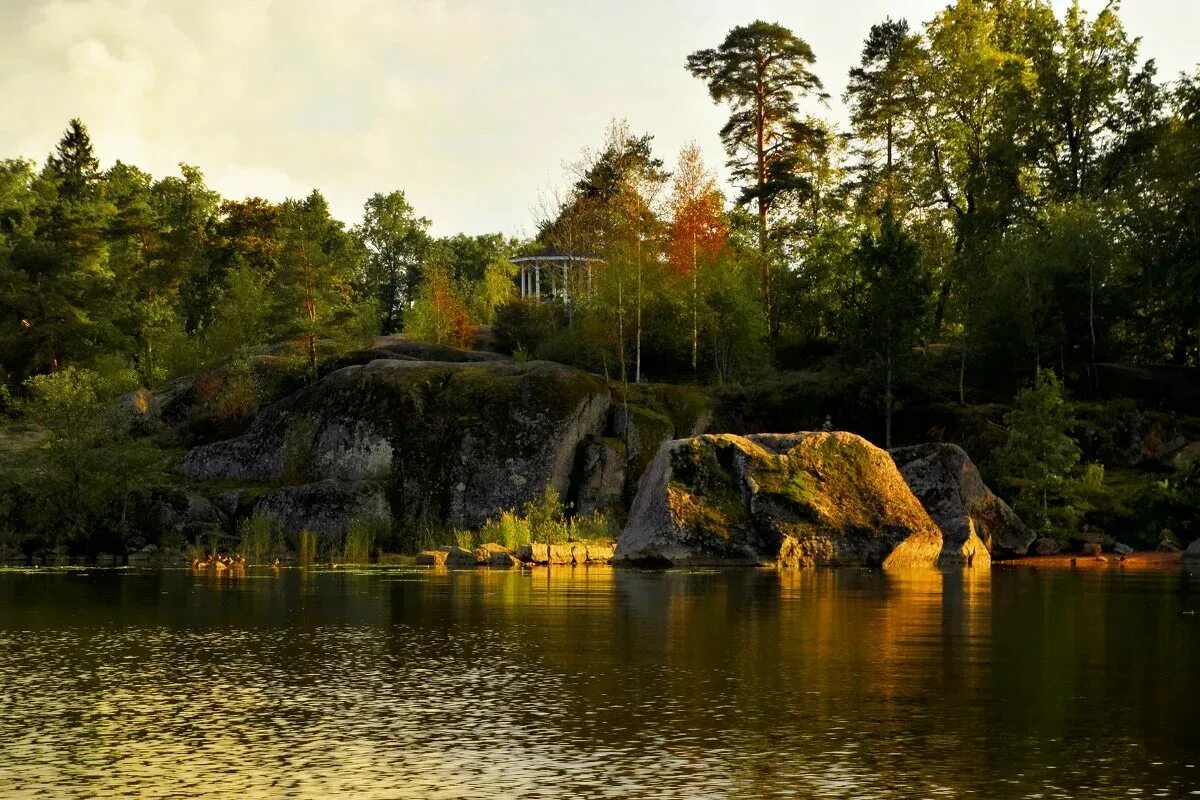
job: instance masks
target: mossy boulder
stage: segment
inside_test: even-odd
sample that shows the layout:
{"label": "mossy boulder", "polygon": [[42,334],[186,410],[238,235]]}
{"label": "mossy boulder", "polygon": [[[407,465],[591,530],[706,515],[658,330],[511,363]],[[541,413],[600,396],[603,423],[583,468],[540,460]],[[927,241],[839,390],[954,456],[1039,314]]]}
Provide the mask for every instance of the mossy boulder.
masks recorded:
{"label": "mossy boulder", "polygon": [[619,562],[655,564],[742,564],[792,566],[838,565],[926,566],[936,564],[942,549],[942,534],[909,489],[888,454],[858,436],[842,432],[813,432],[791,434],[705,435],[664,444],[643,477],[628,522],[618,542],[615,558]]}
{"label": "mossy boulder", "polygon": [[180,467],[187,477],[308,483],[325,479],[383,483],[394,515],[400,520],[475,528],[504,508],[518,508],[551,485],[567,497],[578,443],[601,432],[609,404],[609,393],[600,377],[549,362],[419,362],[403,360],[376,360],[367,364],[343,368],[262,410],[244,436],[192,449]]}
{"label": "mossy boulder", "polygon": [[946,560],[950,559],[964,547],[970,548],[969,540],[976,534],[989,553],[1007,557],[1025,555],[1037,536],[1019,518],[1011,508],[985,485],[977,467],[961,447],[947,443],[930,443],[892,450],[891,454],[907,484],[943,533]]}

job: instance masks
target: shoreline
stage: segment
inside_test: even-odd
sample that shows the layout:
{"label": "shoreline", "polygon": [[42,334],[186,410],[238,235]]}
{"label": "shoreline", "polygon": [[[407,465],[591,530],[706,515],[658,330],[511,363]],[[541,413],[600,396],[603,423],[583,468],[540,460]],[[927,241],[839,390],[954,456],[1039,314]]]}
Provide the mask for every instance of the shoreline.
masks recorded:
{"label": "shoreline", "polygon": [[1143,551],[1123,556],[1110,553],[1106,553],[1100,556],[1086,556],[1078,554],[1062,554],[1039,556],[1025,556],[1014,559],[992,561],[993,567],[1005,567],[1031,569],[1101,569],[1116,568],[1150,570],[1174,570],[1191,566],[1200,566],[1183,564],[1183,552]]}

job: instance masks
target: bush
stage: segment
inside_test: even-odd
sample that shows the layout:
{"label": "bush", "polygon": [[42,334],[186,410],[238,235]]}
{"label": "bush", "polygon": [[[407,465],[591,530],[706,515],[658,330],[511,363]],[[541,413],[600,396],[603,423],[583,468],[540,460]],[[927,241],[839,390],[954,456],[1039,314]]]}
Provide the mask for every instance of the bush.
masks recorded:
{"label": "bush", "polygon": [[497,345],[505,352],[511,354],[522,348],[529,352],[537,352],[539,348],[558,328],[555,311],[550,305],[536,300],[520,299],[513,299],[497,307],[495,316],[494,329]]}
{"label": "bush", "polygon": [[560,500],[557,490],[552,486],[547,486],[540,497],[525,504],[523,514],[529,529],[530,540],[554,544],[566,542],[569,538],[569,527],[565,518],[564,508]]}

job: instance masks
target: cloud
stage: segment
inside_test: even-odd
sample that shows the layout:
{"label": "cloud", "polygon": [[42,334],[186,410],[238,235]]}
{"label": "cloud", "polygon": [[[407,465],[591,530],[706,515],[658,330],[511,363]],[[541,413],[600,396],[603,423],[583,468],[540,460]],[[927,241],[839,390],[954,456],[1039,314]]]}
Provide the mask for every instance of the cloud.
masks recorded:
{"label": "cloud", "polygon": [[[321,188],[336,214],[352,223],[369,193],[401,188],[439,232],[531,231],[537,198],[584,146],[596,144],[611,117],[626,116],[635,130],[653,133],[659,153],[671,164],[679,147],[696,138],[714,167],[725,161],[716,135],[724,116],[682,66],[688,51],[718,43],[728,28],[758,16],[787,23],[814,45],[828,89],[837,97],[868,27],[898,5],[882,0],[847,2],[832,16],[823,2],[786,0],[611,0],[601,3],[530,0],[203,0],[0,0],[5,6],[0,42],[0,155],[44,158],[72,116],[81,116],[91,129],[103,164],[121,158],[159,175],[173,174],[181,160],[201,168],[214,188],[229,196],[258,195],[276,199]],[[1154,28],[1156,55],[1171,41],[1187,52],[1187,37],[1166,13],[1197,15],[1166,0],[1144,0],[1126,13],[1135,34]],[[946,0],[911,0],[903,9],[914,19],[928,19]]]}

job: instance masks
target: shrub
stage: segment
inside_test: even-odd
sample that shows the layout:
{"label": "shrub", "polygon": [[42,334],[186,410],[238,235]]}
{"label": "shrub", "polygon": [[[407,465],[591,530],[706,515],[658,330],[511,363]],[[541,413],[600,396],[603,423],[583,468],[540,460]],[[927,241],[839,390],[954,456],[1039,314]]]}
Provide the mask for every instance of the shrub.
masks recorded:
{"label": "shrub", "polygon": [[540,497],[527,503],[522,511],[532,540],[552,544],[565,542],[569,537],[569,527],[565,518],[564,509],[556,489],[552,485],[546,487]]}
{"label": "shrub", "polygon": [[522,348],[528,352],[536,352],[543,342],[555,332],[557,325],[554,309],[548,305],[536,300],[522,299],[513,299],[497,307],[495,316],[494,329],[497,344],[503,351],[511,354]]}

